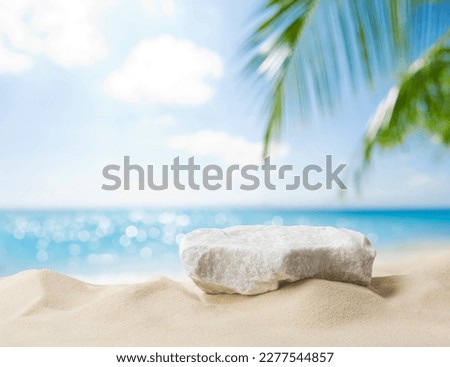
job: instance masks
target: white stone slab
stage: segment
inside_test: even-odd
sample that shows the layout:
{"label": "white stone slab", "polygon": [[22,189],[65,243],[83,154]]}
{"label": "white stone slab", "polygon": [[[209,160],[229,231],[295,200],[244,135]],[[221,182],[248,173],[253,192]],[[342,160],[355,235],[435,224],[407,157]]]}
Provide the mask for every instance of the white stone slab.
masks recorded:
{"label": "white stone slab", "polygon": [[247,295],[253,295],[275,290],[284,282],[292,282],[303,279],[316,278],[366,285],[370,285],[373,263],[376,253],[368,239],[362,234],[352,230],[329,227],[301,226],[257,226],[237,226],[224,229],[198,229],[188,234],[183,240],[180,246],[180,255],[188,275],[201,289],[208,293],[237,293]]}

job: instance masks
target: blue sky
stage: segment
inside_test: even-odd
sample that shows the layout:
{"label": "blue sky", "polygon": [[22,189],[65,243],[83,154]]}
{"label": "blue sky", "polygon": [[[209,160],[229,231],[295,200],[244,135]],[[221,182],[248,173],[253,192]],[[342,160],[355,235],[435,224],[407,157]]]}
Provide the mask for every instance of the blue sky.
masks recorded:
{"label": "blue sky", "polygon": [[[170,164],[173,157],[195,155],[200,163],[230,164],[232,160],[251,161],[260,154],[264,123],[251,82],[244,78],[238,51],[249,32],[249,23],[260,1],[213,1],[137,0],[63,1],[49,0],[11,2],[0,0],[0,208],[41,208],[135,206],[241,205],[318,207],[389,206],[450,206],[450,157],[447,151],[420,135],[412,137],[403,148],[377,154],[358,195],[351,181],[351,168],[347,169],[349,189],[343,200],[335,191],[319,190],[311,193],[303,189],[295,192],[259,190],[255,192],[229,191],[210,192],[178,191],[156,192],[135,190],[106,192],[100,189],[103,183],[102,168],[111,163],[121,164],[124,155],[129,155],[133,162],[143,164]],[[292,123],[287,128],[275,158],[280,163],[290,163],[300,168],[307,164],[324,164],[326,154],[332,154],[336,163],[350,163],[356,161],[367,122],[395,80],[385,79],[375,91],[343,95],[344,105],[332,115],[300,125]]]}

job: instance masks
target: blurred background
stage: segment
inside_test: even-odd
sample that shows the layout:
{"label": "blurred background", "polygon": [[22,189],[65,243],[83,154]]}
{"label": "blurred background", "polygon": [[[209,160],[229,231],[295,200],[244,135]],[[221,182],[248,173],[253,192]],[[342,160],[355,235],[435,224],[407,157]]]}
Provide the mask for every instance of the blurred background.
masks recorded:
{"label": "blurred background", "polygon": [[[365,232],[377,248],[450,244],[450,67],[450,3],[446,1],[399,1],[251,0],[247,1],[165,0],[16,0],[0,0],[0,276],[31,268],[50,268],[96,282],[137,281],[154,274],[182,274],[177,247],[184,234],[198,227],[221,227],[238,224],[306,224],[348,227]],[[328,153],[337,164],[347,163],[345,174],[348,190],[258,190],[180,191],[170,187],[167,191],[103,190],[102,168],[110,163],[122,165],[125,154],[136,164],[170,165],[174,157],[195,157],[199,165],[259,163],[269,153],[276,163],[302,167],[308,164],[323,164]]]}

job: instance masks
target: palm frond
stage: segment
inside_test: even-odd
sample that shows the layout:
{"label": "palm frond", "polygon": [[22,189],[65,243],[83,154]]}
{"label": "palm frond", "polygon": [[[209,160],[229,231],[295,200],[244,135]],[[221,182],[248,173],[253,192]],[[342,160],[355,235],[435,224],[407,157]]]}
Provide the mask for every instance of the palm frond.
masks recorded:
{"label": "palm frond", "polygon": [[377,111],[371,121],[364,139],[364,159],[367,164],[370,160],[375,147],[388,148],[401,144],[411,131],[421,130],[431,134],[436,141],[450,147],[450,30],[439,40],[421,57],[414,62],[403,75],[398,85],[391,88],[387,96],[378,107]]}
{"label": "palm frond", "polygon": [[[417,6],[425,6],[421,0],[336,0],[332,1],[318,0],[268,0],[262,10],[262,20],[246,44],[246,49],[250,58],[246,70],[264,81],[264,85],[270,84],[267,105],[268,113],[265,138],[265,155],[272,139],[278,136],[287,114],[297,120],[306,121],[311,117],[314,111],[331,112],[340,101],[340,97],[347,88],[357,89],[372,82],[380,75],[388,71],[396,71],[410,56],[410,33],[414,28],[414,11]],[[292,116],[286,112],[292,111]]]}
{"label": "palm frond", "polygon": [[272,91],[269,97],[268,106],[270,106],[268,112],[269,116],[264,141],[264,156],[267,154],[271,139],[279,133],[283,119],[284,89],[285,79],[287,78],[286,73],[292,60],[294,51],[304,28],[318,0],[270,0],[267,4],[267,10],[271,13],[267,19],[258,27],[254,35],[249,41],[248,48],[254,51],[255,53],[247,66],[247,70],[252,73],[256,71],[258,75],[264,75],[272,79]]}

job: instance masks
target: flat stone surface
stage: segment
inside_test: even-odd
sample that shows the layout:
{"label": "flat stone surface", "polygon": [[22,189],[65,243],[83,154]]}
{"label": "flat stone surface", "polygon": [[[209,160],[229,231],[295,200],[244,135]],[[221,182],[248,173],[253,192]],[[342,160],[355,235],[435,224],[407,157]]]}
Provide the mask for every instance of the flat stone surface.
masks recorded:
{"label": "flat stone surface", "polygon": [[254,226],[238,226],[222,229],[198,229],[188,234],[183,240],[180,246],[180,255],[187,273],[197,286],[208,293],[216,294],[221,293],[253,295],[278,289],[281,283],[310,278],[317,278],[366,285],[370,285],[373,263],[376,253],[368,239],[361,233],[346,229],[339,229],[332,227],[304,226],[272,226],[256,225]]}

